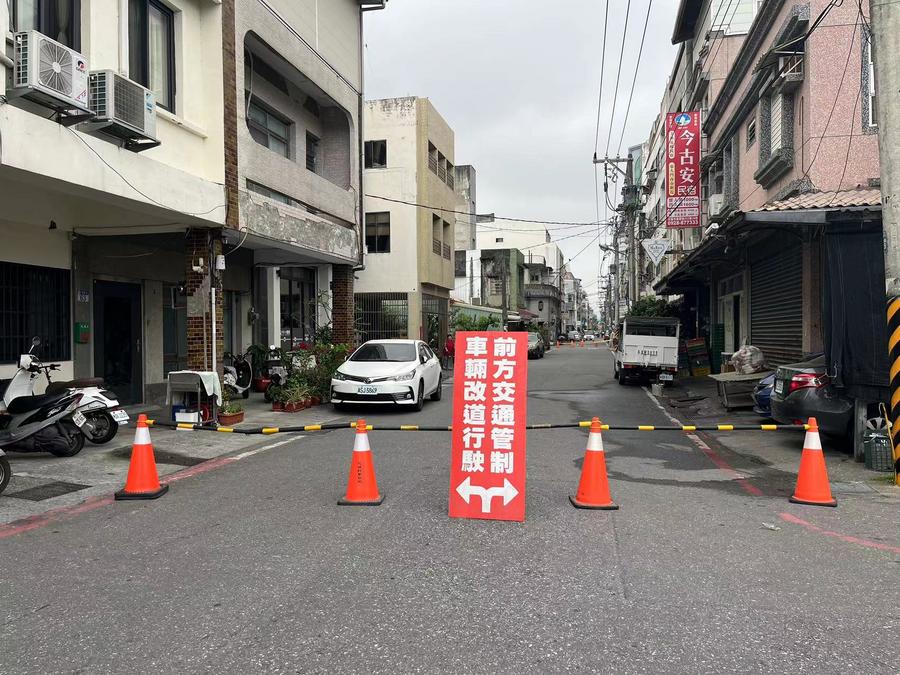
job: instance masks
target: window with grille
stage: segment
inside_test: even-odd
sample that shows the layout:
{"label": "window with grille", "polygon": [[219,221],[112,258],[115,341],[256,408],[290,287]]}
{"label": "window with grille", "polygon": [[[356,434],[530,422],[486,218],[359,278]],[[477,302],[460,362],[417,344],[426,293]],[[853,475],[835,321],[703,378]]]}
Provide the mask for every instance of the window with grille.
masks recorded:
{"label": "window with grille", "polygon": [[289,157],[290,133],[290,124],[258,103],[254,100],[249,101],[247,124],[251,135],[256,142],[285,157]]}
{"label": "window with grille", "polygon": [[0,363],[15,363],[20,355],[29,349],[32,337],[39,337],[42,343],[37,354],[46,362],[71,360],[71,349],[70,270],[4,262],[0,262]]}
{"label": "window with grille", "polygon": [[366,225],[365,242],[368,254],[390,252],[390,212],[366,213]]}
{"label": "window with grille", "polygon": [[756,139],[756,122],[755,118],[748,122],[747,127],[746,146],[748,150],[755,143]]}

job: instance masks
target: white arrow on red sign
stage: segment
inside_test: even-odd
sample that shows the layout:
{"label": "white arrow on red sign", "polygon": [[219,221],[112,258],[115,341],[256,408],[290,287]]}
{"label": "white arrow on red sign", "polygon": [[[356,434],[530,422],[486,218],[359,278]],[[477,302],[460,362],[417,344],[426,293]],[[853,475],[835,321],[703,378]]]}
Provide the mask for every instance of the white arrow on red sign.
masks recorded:
{"label": "white arrow on red sign", "polygon": [[504,485],[488,488],[472,485],[470,477],[466,477],[464,481],[456,488],[457,493],[462,497],[466,504],[470,504],[470,500],[473,495],[480,496],[482,513],[491,513],[491,505],[493,497],[502,496],[504,506],[508,505],[519,493],[513,484],[508,479],[504,478]]}

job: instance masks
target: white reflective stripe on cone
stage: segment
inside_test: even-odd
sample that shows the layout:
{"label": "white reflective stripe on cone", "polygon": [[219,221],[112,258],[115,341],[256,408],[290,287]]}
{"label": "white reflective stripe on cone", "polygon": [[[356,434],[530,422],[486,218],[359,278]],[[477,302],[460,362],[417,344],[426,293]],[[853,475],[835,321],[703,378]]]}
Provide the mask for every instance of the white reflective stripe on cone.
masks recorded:
{"label": "white reflective stripe on cone", "polygon": [[150,445],[151,441],[148,427],[137,427],[134,442],[135,445]]}
{"label": "white reflective stripe on cone", "polygon": [[818,431],[807,431],[806,434],[804,444],[804,449],[817,450],[822,450],[822,447]]}
{"label": "white reflective stripe on cone", "polygon": [[604,451],[601,433],[597,432],[590,432],[586,451],[598,451],[602,452]]}
{"label": "white reflective stripe on cone", "polygon": [[370,451],[370,447],[366,433],[357,433],[355,438],[354,447],[354,452],[365,452]]}

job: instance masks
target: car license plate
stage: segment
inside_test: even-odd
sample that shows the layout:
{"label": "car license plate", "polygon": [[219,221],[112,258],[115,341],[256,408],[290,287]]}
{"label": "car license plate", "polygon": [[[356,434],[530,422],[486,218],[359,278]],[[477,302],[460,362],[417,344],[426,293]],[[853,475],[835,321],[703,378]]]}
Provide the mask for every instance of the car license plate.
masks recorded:
{"label": "car license plate", "polygon": [[778,380],[775,384],[774,389],[775,393],[779,394],[779,395],[783,393],[784,383],[782,380]]}
{"label": "car license plate", "polygon": [[365,395],[374,395],[378,393],[378,388],[375,386],[368,386],[362,385],[358,387],[358,394]]}
{"label": "car license plate", "polygon": [[669,373],[661,373],[659,376],[660,381],[672,381],[673,379],[673,375]]}
{"label": "car license plate", "polygon": [[129,421],[129,417],[126,411],[122,410],[113,410],[110,414],[113,419],[119,424],[126,423]]}
{"label": "car license plate", "polygon": [[82,427],[86,422],[86,418],[81,412],[75,411],[72,416],[72,420],[78,427]]}

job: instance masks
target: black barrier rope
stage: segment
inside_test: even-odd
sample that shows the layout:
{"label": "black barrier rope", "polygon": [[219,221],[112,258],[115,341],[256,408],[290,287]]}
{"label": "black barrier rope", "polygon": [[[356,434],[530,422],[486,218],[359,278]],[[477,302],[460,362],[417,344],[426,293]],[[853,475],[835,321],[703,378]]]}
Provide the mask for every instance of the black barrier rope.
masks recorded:
{"label": "black barrier rope", "polygon": [[[353,422],[277,427],[265,427],[243,428],[150,420],[146,420],[149,426],[182,430],[208,431],[249,435],[258,434],[269,435],[279,433],[292,433],[347,429],[355,429],[357,422]],[[736,424],[696,425],[616,425],[602,424],[600,428],[604,431],[669,431],[692,432],[700,431],[713,432],[748,431],[807,431],[810,425],[772,424],[744,425]],[[397,431],[448,432],[453,430],[451,425],[439,426],[407,425],[388,426],[366,425],[367,431]],[[591,420],[571,423],[554,424],[550,423],[525,425],[526,430],[539,430],[565,428],[590,428]]]}

